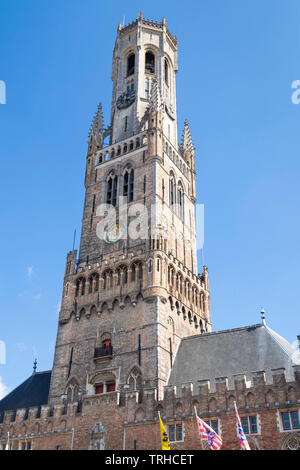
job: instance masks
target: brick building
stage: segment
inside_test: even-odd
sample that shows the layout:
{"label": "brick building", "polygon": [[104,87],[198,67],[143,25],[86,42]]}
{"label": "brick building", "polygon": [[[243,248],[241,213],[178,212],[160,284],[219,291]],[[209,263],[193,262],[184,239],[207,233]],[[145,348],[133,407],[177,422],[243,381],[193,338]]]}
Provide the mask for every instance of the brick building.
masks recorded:
{"label": "brick building", "polygon": [[184,124],[182,139],[178,143],[176,99],[177,39],[168,31],[165,19],[160,23],[145,20],[140,13],[137,20],[126,27],[119,26],[113,54],[111,124],[105,128],[100,104],[91,128],[86,162],[85,193],[80,250],[68,253],[67,258],[53,367],[52,371],[36,373],[0,402],[0,446],[5,444],[8,431],[13,449],[160,449],[158,410],[167,426],[173,449],[200,449],[193,408],[223,436],[225,449],[238,449],[233,402],[237,402],[245,431],[253,448],[263,449],[300,448],[300,363],[297,351],[266,325],[264,317],[261,324],[212,333],[208,270],[198,273],[196,250],[195,205],[195,153],[188,123]]}

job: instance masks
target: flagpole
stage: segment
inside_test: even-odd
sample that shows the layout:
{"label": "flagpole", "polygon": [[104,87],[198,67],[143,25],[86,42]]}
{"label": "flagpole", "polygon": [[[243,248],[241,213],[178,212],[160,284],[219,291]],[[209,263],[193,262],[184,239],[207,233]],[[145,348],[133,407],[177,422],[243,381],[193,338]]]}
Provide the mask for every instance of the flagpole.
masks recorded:
{"label": "flagpole", "polygon": [[[237,424],[237,434],[240,441],[240,445],[242,450],[251,450],[251,449],[248,442],[243,430],[240,418],[236,404],[236,401],[234,401],[235,412],[236,416]],[[240,429],[243,436],[241,437],[240,433]],[[242,438],[243,440],[243,441],[241,440]],[[245,443],[242,442],[245,441]]]}
{"label": "flagpole", "polygon": [[[198,429],[197,413],[197,410],[195,405],[194,407],[195,416],[196,420],[197,428]],[[201,436],[199,432],[198,430],[198,432],[200,439],[201,445],[201,449],[204,450],[204,448]]]}
{"label": "flagpole", "polygon": [[124,424],[123,439],[123,450],[126,450],[126,425]]}
{"label": "flagpole", "polygon": [[74,438],[74,428],[72,428],[72,435],[71,448],[71,452],[73,450]]}

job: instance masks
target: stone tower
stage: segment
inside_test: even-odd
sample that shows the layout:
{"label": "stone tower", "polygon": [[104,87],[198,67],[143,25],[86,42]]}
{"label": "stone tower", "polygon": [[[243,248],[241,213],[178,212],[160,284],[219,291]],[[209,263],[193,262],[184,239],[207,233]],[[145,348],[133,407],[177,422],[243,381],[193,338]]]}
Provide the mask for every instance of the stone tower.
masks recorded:
{"label": "stone tower", "polygon": [[208,273],[205,267],[202,274],[198,275],[197,264],[194,207],[196,201],[195,186],[195,153],[187,120],[180,145],[177,138],[176,87],[177,57],[177,39],[168,32],[165,17],[161,23],[144,20],[141,13],[136,21],[125,27],[119,25],[114,49],[112,74],[113,88],[110,125],[105,128],[100,104],[91,127],[86,161],[85,194],[80,250],[71,252],[67,256],[62,299],[49,399],[51,404],[60,404],[66,401],[78,401],[81,396],[102,394],[119,390],[121,399],[126,389],[138,390],[141,395],[149,388],[156,387],[159,395],[167,381],[180,338],[211,331]]}

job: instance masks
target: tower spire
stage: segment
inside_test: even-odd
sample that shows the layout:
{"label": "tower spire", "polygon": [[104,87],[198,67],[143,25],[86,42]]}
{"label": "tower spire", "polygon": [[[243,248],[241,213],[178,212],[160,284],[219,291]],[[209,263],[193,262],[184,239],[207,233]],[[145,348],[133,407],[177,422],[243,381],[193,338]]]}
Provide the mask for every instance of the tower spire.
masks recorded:
{"label": "tower spire", "polygon": [[193,151],[194,153],[194,148],[193,144],[190,130],[189,126],[188,121],[186,118],[184,124],[184,129],[183,131],[181,147],[183,151],[183,152],[188,151],[192,153]]}
{"label": "tower spire", "polygon": [[102,104],[100,103],[99,102],[97,111],[93,119],[92,125],[90,129],[89,138],[91,144],[95,144],[94,143],[102,148],[103,144],[103,119]]}

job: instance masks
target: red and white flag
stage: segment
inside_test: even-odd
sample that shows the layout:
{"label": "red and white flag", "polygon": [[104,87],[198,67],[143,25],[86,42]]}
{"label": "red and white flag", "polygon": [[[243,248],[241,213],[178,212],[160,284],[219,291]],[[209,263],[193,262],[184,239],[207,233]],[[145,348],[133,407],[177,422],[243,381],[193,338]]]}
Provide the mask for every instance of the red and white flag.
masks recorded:
{"label": "red and white flag", "polygon": [[223,442],[220,436],[206,423],[200,418],[196,415],[197,422],[199,433],[201,439],[207,440],[208,443],[212,451],[213,450],[220,450],[221,447]]}
{"label": "red and white flag", "polygon": [[251,450],[244,432],[239,415],[236,405],[235,401],[234,403],[236,416],[237,422],[237,429],[239,440],[240,440],[240,444],[243,450]]}

